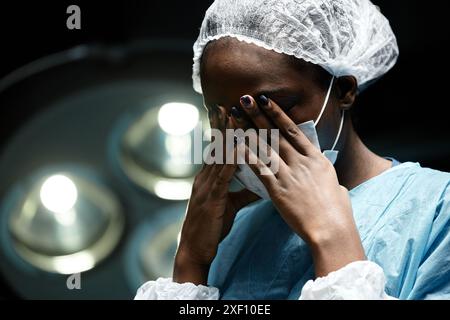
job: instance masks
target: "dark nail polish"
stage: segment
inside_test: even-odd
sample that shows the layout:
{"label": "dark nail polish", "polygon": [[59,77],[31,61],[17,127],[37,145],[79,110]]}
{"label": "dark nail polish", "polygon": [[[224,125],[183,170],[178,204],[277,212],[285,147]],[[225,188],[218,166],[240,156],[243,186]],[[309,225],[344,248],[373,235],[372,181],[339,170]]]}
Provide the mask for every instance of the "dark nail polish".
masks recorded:
{"label": "dark nail polish", "polygon": [[269,100],[265,95],[261,95],[260,97],[259,95],[258,102],[261,106],[267,106],[269,104]]}
{"label": "dark nail polish", "polygon": [[249,96],[242,96],[240,100],[243,106],[247,108],[251,106],[251,100]]}
{"label": "dark nail polish", "polygon": [[242,117],[241,113],[239,109],[235,107],[232,107],[231,111],[231,115],[235,118],[237,119],[241,119]]}

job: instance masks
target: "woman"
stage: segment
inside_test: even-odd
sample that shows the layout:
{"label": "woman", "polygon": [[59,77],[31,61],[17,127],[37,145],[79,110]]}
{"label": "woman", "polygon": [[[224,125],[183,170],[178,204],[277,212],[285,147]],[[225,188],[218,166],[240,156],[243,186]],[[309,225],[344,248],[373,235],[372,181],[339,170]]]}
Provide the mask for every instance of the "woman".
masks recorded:
{"label": "woman", "polygon": [[[450,298],[450,204],[450,174],[420,167],[417,163],[403,163],[376,155],[365,146],[353,128],[349,114],[359,92],[386,73],[396,62],[398,51],[396,40],[387,20],[369,0],[216,0],[206,13],[194,51],[194,89],[204,96],[212,127],[220,129],[256,127],[262,129],[278,128],[280,132],[279,152],[274,155],[280,168],[276,174],[262,175],[264,162],[249,165],[264,188],[257,188],[253,177],[241,173],[234,164],[206,164],[196,178],[183,227],[175,261],[173,279],[160,279],[146,283],[138,290],[137,299],[407,299]],[[235,193],[227,192],[234,174],[250,189]],[[246,148],[248,157],[255,159],[256,155]],[[257,201],[260,195],[271,199]],[[313,141],[317,130],[318,143]]]}

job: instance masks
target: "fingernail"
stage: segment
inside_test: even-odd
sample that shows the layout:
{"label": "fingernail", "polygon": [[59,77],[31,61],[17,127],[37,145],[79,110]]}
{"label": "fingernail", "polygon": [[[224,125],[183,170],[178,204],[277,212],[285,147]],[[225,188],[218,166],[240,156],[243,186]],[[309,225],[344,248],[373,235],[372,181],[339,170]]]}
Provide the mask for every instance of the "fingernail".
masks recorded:
{"label": "fingernail", "polygon": [[235,107],[232,107],[231,112],[232,116],[237,119],[241,119],[242,117],[241,113],[239,109]]}
{"label": "fingernail", "polygon": [[242,105],[247,108],[251,107],[251,101],[250,97],[246,95],[246,96],[241,97],[241,99],[240,100]]}
{"label": "fingernail", "polygon": [[261,95],[260,97],[259,95],[258,102],[261,106],[267,106],[269,102],[269,100],[265,95]]}

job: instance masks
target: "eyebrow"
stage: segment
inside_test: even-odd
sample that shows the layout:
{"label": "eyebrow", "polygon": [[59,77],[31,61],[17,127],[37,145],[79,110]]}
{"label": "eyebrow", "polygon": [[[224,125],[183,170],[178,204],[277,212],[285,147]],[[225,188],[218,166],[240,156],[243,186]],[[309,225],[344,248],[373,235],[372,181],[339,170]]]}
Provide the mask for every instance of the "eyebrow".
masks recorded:
{"label": "eyebrow", "polygon": [[[263,95],[267,96],[269,98],[273,96],[277,97],[290,98],[297,98],[301,96],[301,93],[294,93],[292,89],[285,87],[280,87],[278,88],[271,89],[265,90],[259,90],[255,95],[251,95],[254,97],[252,98],[257,98]],[[215,107],[221,104],[212,104],[206,103],[206,101],[204,101],[204,106],[208,109],[211,107]]]}
{"label": "eyebrow", "polygon": [[263,90],[259,91],[256,95],[256,97],[258,97],[262,95],[269,95],[267,96],[274,95],[295,95],[291,89],[280,87],[282,88],[278,88],[267,90]]}

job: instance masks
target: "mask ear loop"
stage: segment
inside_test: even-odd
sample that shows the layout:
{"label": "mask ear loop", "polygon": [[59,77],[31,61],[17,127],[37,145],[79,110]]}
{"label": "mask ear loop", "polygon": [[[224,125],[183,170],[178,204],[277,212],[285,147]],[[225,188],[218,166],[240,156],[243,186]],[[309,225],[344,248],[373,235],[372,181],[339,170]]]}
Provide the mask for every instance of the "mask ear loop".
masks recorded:
{"label": "mask ear loop", "polygon": [[[333,75],[328,89],[327,94],[325,98],[324,104],[320,113],[317,119],[314,123],[315,127],[319,122],[327,106],[328,102],[331,92],[334,82],[335,76]],[[336,138],[332,147],[329,151],[334,151],[335,148],[339,140],[343,127],[345,115],[345,110],[343,110],[342,113],[339,129]]]}
{"label": "mask ear loop", "polygon": [[324,104],[320,113],[317,119],[314,123],[314,126],[318,126],[317,125],[321,119],[322,116],[325,110],[328,103],[328,102],[331,92],[334,82],[335,76],[334,78],[334,74],[333,76],[330,83],[327,93],[324,103]]}
{"label": "mask ear loop", "polygon": [[343,110],[342,113],[339,129],[334,143],[331,149],[331,151],[335,151],[334,150],[337,144],[341,134],[343,127],[345,115],[345,110]]}

